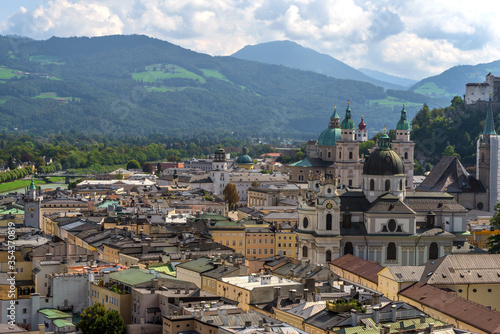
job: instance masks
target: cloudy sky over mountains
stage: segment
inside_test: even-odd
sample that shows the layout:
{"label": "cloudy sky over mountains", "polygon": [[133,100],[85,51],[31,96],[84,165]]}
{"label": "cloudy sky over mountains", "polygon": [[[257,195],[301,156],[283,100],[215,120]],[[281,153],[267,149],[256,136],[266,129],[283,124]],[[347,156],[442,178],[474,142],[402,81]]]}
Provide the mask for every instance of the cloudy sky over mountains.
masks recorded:
{"label": "cloudy sky over mountains", "polygon": [[278,40],[290,40],[336,58],[355,68],[364,67],[381,71],[394,75],[416,79],[438,74],[454,65],[484,63],[500,59],[500,11],[495,1],[445,0],[434,1],[426,0],[375,0],[371,1],[351,0],[121,0],[1,0],[0,15],[0,35],[16,34],[38,39],[46,39],[52,36],[66,37],[73,36],[98,36],[114,34],[143,34],[165,40],[189,49],[213,55],[230,55],[246,45]]}

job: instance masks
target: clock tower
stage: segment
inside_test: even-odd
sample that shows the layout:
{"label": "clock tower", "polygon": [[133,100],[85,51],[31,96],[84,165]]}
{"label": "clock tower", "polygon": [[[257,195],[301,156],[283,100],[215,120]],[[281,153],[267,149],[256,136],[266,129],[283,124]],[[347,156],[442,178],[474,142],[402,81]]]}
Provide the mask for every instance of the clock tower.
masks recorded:
{"label": "clock tower", "polygon": [[41,197],[37,195],[37,190],[32,177],[31,183],[28,189],[28,195],[24,206],[25,216],[24,223],[26,227],[31,227],[41,229],[42,224],[41,201]]}
{"label": "clock tower", "polygon": [[299,197],[298,218],[297,231],[299,247],[299,251],[298,258],[302,260],[308,260],[313,263],[322,264],[326,264],[339,256],[340,252],[340,242],[342,238],[340,234],[340,200],[337,193],[337,185],[335,179],[326,179],[323,174],[320,175],[310,175],[308,182],[309,187],[304,197]]}

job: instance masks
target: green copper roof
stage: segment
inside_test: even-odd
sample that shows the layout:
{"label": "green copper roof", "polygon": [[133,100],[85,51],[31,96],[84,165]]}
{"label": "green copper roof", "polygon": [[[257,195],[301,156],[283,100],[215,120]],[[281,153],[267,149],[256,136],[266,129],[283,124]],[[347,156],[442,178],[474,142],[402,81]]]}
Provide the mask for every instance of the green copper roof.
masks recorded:
{"label": "green copper roof", "polygon": [[174,266],[173,268],[172,264],[164,264],[166,265],[154,266],[149,266],[148,269],[153,269],[157,272],[161,272],[168,275],[175,277],[176,276],[176,272]]}
{"label": "green copper roof", "polygon": [[403,103],[403,108],[401,111],[401,117],[397,124],[396,130],[410,130],[410,125],[407,119],[406,111]]}
{"label": "green copper roof", "polygon": [[221,144],[219,144],[218,149],[217,147],[216,153],[224,154],[225,152],[225,151]]}
{"label": "green copper roof", "polygon": [[334,146],[336,145],[336,141],[341,138],[341,129],[337,128],[326,128],[320,135],[318,139],[317,145],[324,146]]}
{"label": "green copper roof", "polygon": [[330,118],[333,119],[340,119],[340,117],[337,112],[336,110],[336,106],[334,106],[334,111]]}
{"label": "green copper roof", "polygon": [[76,325],[69,321],[62,319],[57,319],[53,321],[54,325],[59,328],[65,327],[70,326],[68,327],[73,327]]}
{"label": "green copper roof", "polygon": [[72,318],[72,315],[69,314],[55,309],[40,309],[38,312],[42,313],[47,319],[55,319]]}
{"label": "green copper roof", "polygon": [[383,135],[379,137],[379,148],[383,150],[389,150],[390,148],[390,139],[386,132],[384,128],[384,133]]}
{"label": "green copper roof", "polygon": [[34,179],[32,175],[31,183],[29,187],[30,190],[35,190],[37,189],[35,184],[34,183]]}
{"label": "green copper roof", "polygon": [[253,164],[252,158],[248,155],[248,151],[245,145],[242,149],[242,154],[237,157],[236,162],[238,164]]}
{"label": "green copper roof", "polygon": [[[115,281],[120,282],[126,285],[133,286],[151,281],[156,278],[156,274],[150,274],[148,271],[135,268],[128,269],[116,272],[110,274],[110,278]],[[158,275],[163,278],[168,278],[165,274],[161,273]]]}
{"label": "green copper roof", "polygon": [[495,127],[494,126],[493,115],[491,93],[490,94],[489,103],[489,107],[487,113],[485,122],[484,126],[484,130],[482,134],[491,135],[496,135]]}
{"label": "green copper roof", "polygon": [[348,102],[348,106],[346,110],[346,114],[345,118],[342,122],[341,127],[341,129],[355,129],[355,124],[351,117],[351,110]]}

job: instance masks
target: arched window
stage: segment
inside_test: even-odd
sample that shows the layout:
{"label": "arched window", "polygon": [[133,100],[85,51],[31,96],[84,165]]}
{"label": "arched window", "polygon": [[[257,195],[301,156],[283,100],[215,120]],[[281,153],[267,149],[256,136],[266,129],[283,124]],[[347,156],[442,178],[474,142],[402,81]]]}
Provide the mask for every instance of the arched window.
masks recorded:
{"label": "arched window", "polygon": [[430,245],[429,250],[429,260],[433,260],[438,258],[439,256],[439,252],[438,245],[436,242],[432,242]]}
{"label": "arched window", "polygon": [[308,218],[306,217],[304,217],[303,220],[303,228],[307,228],[309,224]]}
{"label": "arched window", "polygon": [[332,216],[331,214],[327,214],[326,219],[326,230],[332,230]]}
{"label": "arched window", "polygon": [[386,180],[385,183],[385,191],[390,191],[390,180]]}
{"label": "arched window", "polygon": [[403,190],[403,182],[401,179],[399,185],[399,190]]}
{"label": "arched window", "polygon": [[353,153],[351,152],[349,152],[349,159],[353,159]]}
{"label": "arched window", "polygon": [[408,152],[405,152],[404,157],[405,160],[408,160]]}
{"label": "arched window", "polygon": [[332,261],[332,252],[329,250],[327,250],[326,253],[326,262],[328,262]]}
{"label": "arched window", "polygon": [[484,160],[484,153],[481,153],[481,162],[484,162],[485,158]]}
{"label": "arched window", "polygon": [[303,258],[307,258],[308,256],[308,250],[307,246],[303,246],[302,249],[302,256]]}
{"label": "arched window", "polygon": [[341,155],[341,151],[339,151],[339,159],[341,159],[342,153]]}
{"label": "arched window", "polygon": [[396,260],[397,258],[397,252],[396,245],[394,242],[390,242],[387,246],[387,260]]}
{"label": "arched window", "polygon": [[353,252],[353,244],[350,242],[346,242],[346,243],[344,247],[344,255],[349,254],[354,255]]}
{"label": "arched window", "polygon": [[329,159],[330,157],[331,159],[331,152],[329,151],[327,155]]}
{"label": "arched window", "polygon": [[374,179],[371,179],[370,182],[370,190],[372,190],[373,192],[375,185]]}

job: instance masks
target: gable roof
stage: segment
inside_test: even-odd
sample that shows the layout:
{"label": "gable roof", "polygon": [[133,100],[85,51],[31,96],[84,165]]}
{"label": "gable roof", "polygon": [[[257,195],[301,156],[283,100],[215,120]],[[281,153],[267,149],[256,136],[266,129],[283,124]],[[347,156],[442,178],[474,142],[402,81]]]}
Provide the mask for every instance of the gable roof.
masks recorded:
{"label": "gable roof", "polygon": [[445,191],[449,193],[478,192],[484,193],[486,191],[481,182],[469,174],[457,158],[458,157],[443,156],[436,166],[432,170],[422,183],[416,188],[416,191],[436,191],[440,192]]}
{"label": "gable roof", "polygon": [[423,271],[420,282],[434,285],[439,284],[500,284],[500,254],[450,254],[434,260],[427,262]]}
{"label": "gable roof", "polygon": [[464,299],[454,294],[420,282],[418,282],[399,292],[399,295],[403,296],[437,311],[475,327],[488,333],[500,333],[500,313],[478,304]]}
{"label": "gable roof", "polygon": [[330,262],[330,265],[332,265],[357,275],[374,283],[378,283],[378,272],[384,269],[384,267],[375,262],[369,261],[363,259],[350,254],[347,254]]}

